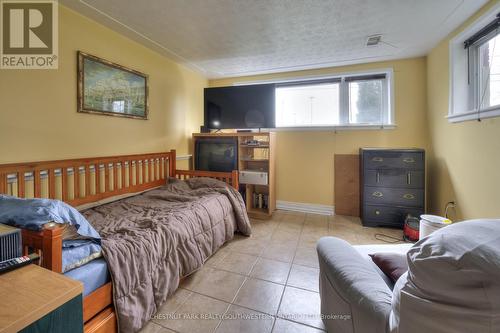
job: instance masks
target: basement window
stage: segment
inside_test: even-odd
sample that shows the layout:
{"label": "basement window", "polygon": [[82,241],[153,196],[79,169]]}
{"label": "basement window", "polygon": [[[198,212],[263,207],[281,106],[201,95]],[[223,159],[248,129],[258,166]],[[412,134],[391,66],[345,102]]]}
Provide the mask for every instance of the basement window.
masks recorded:
{"label": "basement window", "polygon": [[348,89],[348,95],[349,101],[348,106],[349,116],[349,120],[348,124],[390,124],[389,119],[389,112],[387,98],[386,77],[384,73],[378,75],[368,76],[348,77],[345,79]]}
{"label": "basement window", "polygon": [[500,35],[498,29],[484,42],[476,46],[474,51],[478,57],[477,66],[477,75],[478,79],[476,84],[479,109],[485,109],[500,106]]}
{"label": "basement window", "polygon": [[500,116],[500,7],[496,6],[493,10],[486,14],[473,25],[450,42],[451,67],[450,102],[450,108],[448,118],[450,122],[458,122],[470,120],[477,120]]}
{"label": "basement window", "polygon": [[340,92],[340,79],[333,79],[331,80],[306,82],[280,85],[276,88],[276,125],[279,127],[314,126],[333,126],[339,123],[340,111],[340,104],[339,100]]}
{"label": "basement window", "polygon": [[284,129],[308,129],[343,128],[350,129],[371,127],[375,128],[394,127],[393,114],[390,101],[391,91],[390,93],[392,70],[374,73],[361,73],[327,78],[281,82],[276,84],[276,127]]}

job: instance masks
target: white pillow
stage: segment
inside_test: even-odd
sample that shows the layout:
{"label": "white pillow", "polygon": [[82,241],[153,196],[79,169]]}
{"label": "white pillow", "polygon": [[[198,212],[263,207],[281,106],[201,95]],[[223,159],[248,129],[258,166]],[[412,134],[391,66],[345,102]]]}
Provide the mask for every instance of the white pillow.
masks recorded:
{"label": "white pillow", "polygon": [[500,220],[472,220],[454,224],[435,232],[418,242],[408,252],[409,271],[397,281],[393,291],[392,312],[390,316],[390,328],[392,332],[500,332]]}

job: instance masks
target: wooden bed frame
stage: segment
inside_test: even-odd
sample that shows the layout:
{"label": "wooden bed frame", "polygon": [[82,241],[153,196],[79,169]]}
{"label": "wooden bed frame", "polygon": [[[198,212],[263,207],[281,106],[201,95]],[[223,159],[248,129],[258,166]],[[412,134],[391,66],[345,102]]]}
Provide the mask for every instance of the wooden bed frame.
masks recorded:
{"label": "wooden bed frame", "polygon": [[[176,150],[169,151],[171,152],[131,155],[22,163],[0,165],[0,193],[26,197],[59,199],[73,206],[96,203],[104,199],[151,189],[165,184],[168,177],[183,179],[198,177],[207,177],[219,179],[238,189],[238,174],[236,170],[230,173],[186,170],[176,170]],[[117,327],[112,294],[113,290],[112,283],[110,282],[84,297],[83,304],[84,332],[90,333],[117,332]],[[40,266],[56,272],[62,272],[62,226],[55,224],[49,224],[41,231],[22,230],[23,246],[24,254],[36,252],[41,255]]]}

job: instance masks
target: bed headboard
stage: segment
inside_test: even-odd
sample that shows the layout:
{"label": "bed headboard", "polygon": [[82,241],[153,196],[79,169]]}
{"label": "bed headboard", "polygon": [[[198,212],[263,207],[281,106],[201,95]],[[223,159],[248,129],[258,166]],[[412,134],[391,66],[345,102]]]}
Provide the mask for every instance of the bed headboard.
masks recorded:
{"label": "bed headboard", "polygon": [[118,156],[74,159],[10,164],[0,165],[0,193],[26,198],[48,198],[62,200],[73,206],[77,206],[98,201],[110,197],[123,194],[138,192],[163,185],[168,177],[175,177],[175,149],[169,152]]}
{"label": "bed headboard", "polygon": [[[62,200],[73,206],[79,206],[84,204],[97,202],[106,198],[129,193],[135,193],[154,188],[165,184],[169,177],[184,179],[196,177],[207,177],[219,179],[238,189],[238,172],[216,172],[181,170],[176,170],[176,151],[172,150],[168,152],[117,156],[20,163],[0,165],[0,194],[6,194],[26,198],[46,198]],[[56,272],[62,272],[62,228],[58,225],[45,227],[41,232],[22,230],[24,255],[34,251],[42,254],[41,266]]]}

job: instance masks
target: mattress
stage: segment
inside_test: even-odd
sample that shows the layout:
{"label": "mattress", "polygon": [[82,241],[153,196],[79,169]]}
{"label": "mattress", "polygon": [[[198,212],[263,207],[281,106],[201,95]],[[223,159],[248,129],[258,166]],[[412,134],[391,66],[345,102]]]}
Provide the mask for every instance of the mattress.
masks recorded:
{"label": "mattress", "polygon": [[84,286],[83,296],[86,296],[105,284],[110,281],[110,277],[106,261],[102,257],[91,261],[84,265],[67,272],[64,275],[75,280],[81,281]]}

